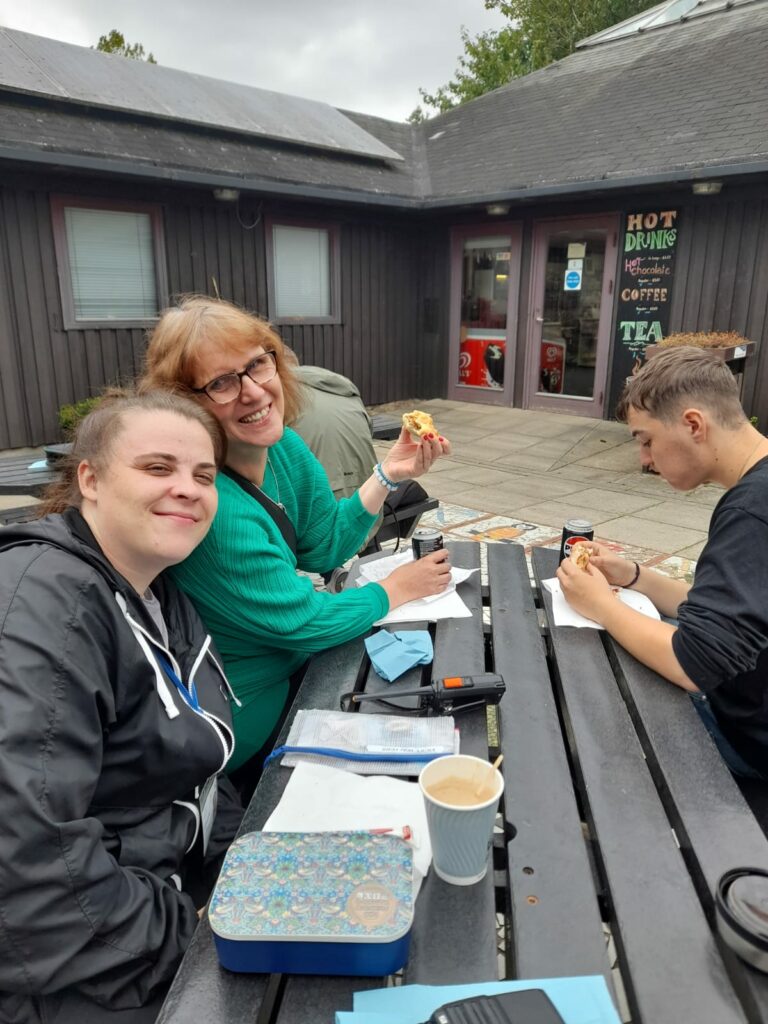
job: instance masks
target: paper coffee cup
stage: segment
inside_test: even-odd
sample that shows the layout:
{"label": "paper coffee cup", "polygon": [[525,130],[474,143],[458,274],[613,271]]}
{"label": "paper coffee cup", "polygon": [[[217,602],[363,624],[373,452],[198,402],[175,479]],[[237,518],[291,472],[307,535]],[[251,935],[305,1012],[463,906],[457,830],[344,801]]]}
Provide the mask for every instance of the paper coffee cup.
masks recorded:
{"label": "paper coffee cup", "polygon": [[428,763],[420,772],[419,783],[424,798],[435,873],[445,881],[457,885],[471,885],[481,880],[487,872],[490,845],[497,806],[504,788],[503,776],[486,761],[469,755],[449,755]]}

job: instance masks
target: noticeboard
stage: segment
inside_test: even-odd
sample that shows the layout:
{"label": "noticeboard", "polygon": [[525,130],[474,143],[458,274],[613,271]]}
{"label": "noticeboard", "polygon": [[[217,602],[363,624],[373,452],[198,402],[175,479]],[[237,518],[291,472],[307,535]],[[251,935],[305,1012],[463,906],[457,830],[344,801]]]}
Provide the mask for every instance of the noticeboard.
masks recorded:
{"label": "noticeboard", "polygon": [[611,388],[611,406],[615,405],[625,381],[643,362],[646,345],[658,343],[669,331],[669,320],[679,228],[679,211],[666,209],[630,213],[626,215],[618,279],[616,321]]}

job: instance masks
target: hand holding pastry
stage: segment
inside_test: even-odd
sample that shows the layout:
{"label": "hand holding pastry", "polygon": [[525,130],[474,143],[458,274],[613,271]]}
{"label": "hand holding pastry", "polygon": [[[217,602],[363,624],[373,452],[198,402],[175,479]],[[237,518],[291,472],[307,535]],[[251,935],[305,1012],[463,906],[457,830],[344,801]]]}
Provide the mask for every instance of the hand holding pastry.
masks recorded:
{"label": "hand holding pastry", "polygon": [[383,461],[382,466],[386,475],[392,480],[397,482],[418,477],[426,473],[436,459],[451,452],[450,442],[439,434],[431,416],[418,410],[403,415],[403,427],[399,437]]}

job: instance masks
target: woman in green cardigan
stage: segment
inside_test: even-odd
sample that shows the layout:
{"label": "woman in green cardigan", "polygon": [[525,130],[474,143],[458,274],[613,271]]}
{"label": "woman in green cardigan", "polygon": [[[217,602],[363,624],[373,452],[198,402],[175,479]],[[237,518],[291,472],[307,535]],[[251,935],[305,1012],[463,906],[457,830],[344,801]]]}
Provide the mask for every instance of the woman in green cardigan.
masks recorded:
{"label": "woman in green cardigan", "polygon": [[450,582],[450,567],[444,550],[397,569],[383,582],[334,594],[315,591],[311,581],[295,571],[327,572],[355,554],[363,545],[388,493],[401,481],[424,475],[436,459],[451,451],[447,439],[431,435],[415,443],[406,430],[354,496],[336,501],[321,465],[296,433],[287,426],[300,412],[301,386],[295,379],[281,339],[266,322],[224,301],[193,295],[163,314],[150,340],[143,386],[180,389],[192,394],[221,424],[228,438],[226,469],[218,476],[219,508],[211,531],[190,558],[173,570],[177,584],[191,597],[223,656],[227,673],[241,706],[233,708],[236,745],[230,768],[253,762],[247,772],[252,783],[275,739],[289,693],[289,681],[310,655],[363,634],[391,609],[417,598],[442,592]]}

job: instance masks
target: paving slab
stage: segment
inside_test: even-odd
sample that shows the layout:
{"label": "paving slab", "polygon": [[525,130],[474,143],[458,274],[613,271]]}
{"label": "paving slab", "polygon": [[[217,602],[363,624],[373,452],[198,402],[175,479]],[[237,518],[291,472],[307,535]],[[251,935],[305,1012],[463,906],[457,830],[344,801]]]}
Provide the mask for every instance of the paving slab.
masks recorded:
{"label": "paving slab", "polygon": [[703,505],[690,502],[668,501],[670,502],[655,503],[649,507],[638,510],[633,514],[639,518],[648,519],[658,523],[681,526],[697,530],[706,533],[709,528],[712,510]]}
{"label": "paving slab", "polygon": [[602,536],[627,544],[635,544],[673,554],[706,540],[706,532],[652,521],[634,516],[625,516],[601,523],[600,532]]}
{"label": "paving slab", "polygon": [[573,501],[551,501],[511,508],[509,514],[534,523],[548,525],[558,530],[558,535],[562,530],[563,525],[568,519],[577,518],[588,519],[595,527],[606,521],[615,519],[615,512],[602,512],[589,508],[581,503],[581,496],[576,494]]}

